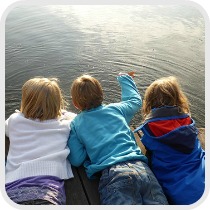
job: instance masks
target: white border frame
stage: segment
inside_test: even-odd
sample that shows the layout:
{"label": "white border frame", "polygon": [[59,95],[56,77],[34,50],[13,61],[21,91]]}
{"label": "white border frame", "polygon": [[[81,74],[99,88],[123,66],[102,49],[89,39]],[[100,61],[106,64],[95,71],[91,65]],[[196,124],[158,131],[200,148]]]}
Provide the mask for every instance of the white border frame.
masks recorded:
{"label": "white border frame", "polygon": [[[192,1],[186,0],[124,0],[78,0],[77,1],[67,0],[28,0],[22,1],[9,0],[1,2],[0,7],[1,20],[0,23],[0,64],[1,74],[0,91],[1,101],[0,105],[1,115],[1,126],[2,130],[1,134],[1,138],[4,143],[0,145],[1,152],[1,156],[0,173],[1,177],[0,182],[0,187],[1,193],[0,197],[1,207],[8,210],[13,209],[37,209],[38,206],[29,206],[31,207],[16,204],[9,199],[4,189],[5,181],[5,170],[4,159],[5,161],[4,152],[5,146],[4,137],[5,129],[4,131],[5,113],[5,27],[4,27],[6,18],[9,12],[15,7],[20,4],[35,5],[83,5],[104,5],[132,5],[136,4],[143,5],[163,5],[178,4],[194,6],[200,11],[203,16],[205,20],[205,120],[206,118],[205,127],[205,138],[208,139],[209,135],[209,125],[207,121],[207,116],[210,116],[210,114],[207,108],[210,96],[207,95],[207,79],[209,79],[209,62],[208,58],[210,58],[209,53],[210,24],[209,20],[210,8],[208,1],[204,0],[196,0]],[[174,209],[178,208],[187,209],[206,209],[208,205],[209,191],[209,180],[207,174],[209,175],[209,169],[206,163],[206,190],[203,196],[199,201],[194,204],[187,206],[175,206],[171,205],[167,206],[155,206],[155,208],[166,209]],[[45,209],[60,208],[67,209],[71,208],[75,209],[78,208],[82,208],[81,206],[70,206],[67,205],[63,206],[39,206],[38,208]],[[138,206],[132,206],[132,208],[142,208],[147,209],[154,208],[151,206],[146,206],[142,207]],[[208,162],[208,143],[206,140],[205,144],[206,150],[206,158]],[[110,208],[107,206],[88,206],[91,209],[96,208]],[[127,209],[127,206],[111,206],[115,208]],[[83,205],[84,209],[88,207]]]}

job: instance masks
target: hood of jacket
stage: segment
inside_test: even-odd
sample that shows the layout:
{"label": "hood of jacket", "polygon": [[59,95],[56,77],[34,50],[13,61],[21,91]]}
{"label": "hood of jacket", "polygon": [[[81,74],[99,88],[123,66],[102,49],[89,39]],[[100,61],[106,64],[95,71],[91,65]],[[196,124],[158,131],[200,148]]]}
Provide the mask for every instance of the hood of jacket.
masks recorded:
{"label": "hood of jacket", "polygon": [[151,114],[146,117],[146,121],[139,127],[133,131],[136,132],[141,129],[144,135],[141,142],[149,140],[151,149],[153,148],[157,148],[159,144],[163,144],[168,146],[180,152],[185,153],[191,153],[194,148],[198,133],[198,129],[195,126],[195,121],[187,114],[180,112],[179,107],[173,107],[168,106],[164,107],[153,109]]}

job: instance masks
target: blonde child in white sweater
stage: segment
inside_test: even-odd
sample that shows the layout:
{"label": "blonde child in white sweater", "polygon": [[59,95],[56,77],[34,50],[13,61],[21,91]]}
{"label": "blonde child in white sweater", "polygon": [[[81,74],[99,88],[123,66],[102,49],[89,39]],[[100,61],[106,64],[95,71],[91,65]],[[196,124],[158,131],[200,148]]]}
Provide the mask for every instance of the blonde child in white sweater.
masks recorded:
{"label": "blonde child in white sweater", "polygon": [[53,204],[58,205],[65,204],[66,200],[64,186],[64,180],[73,177],[71,166],[67,158],[70,152],[67,143],[70,131],[70,122],[77,115],[73,113],[64,111],[65,105],[65,101],[62,95],[62,92],[59,86],[56,78],[34,78],[27,81],[22,88],[22,98],[20,110],[9,117],[5,123],[5,130],[6,134],[9,138],[10,142],[9,150],[6,163],[6,176],[5,174],[6,191],[11,200],[18,204],[31,205],[48,205]]}

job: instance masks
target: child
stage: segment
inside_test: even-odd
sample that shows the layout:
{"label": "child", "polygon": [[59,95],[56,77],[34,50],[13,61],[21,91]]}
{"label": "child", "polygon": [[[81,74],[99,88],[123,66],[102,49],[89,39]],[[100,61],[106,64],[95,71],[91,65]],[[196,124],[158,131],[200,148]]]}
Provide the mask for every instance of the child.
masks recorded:
{"label": "child", "polygon": [[75,107],[81,111],[72,122],[70,136],[68,142],[71,151],[69,158],[71,164],[77,167],[84,163],[88,177],[93,178],[101,174],[99,189],[101,204],[157,204],[168,204],[162,189],[147,164],[147,158],[142,154],[140,149],[136,144],[134,135],[130,129],[129,124],[134,115],[141,106],[141,99],[136,86],[132,78],[133,73],[131,71],[130,75],[121,73],[118,79],[122,89],[122,102],[106,105],[102,105],[103,99],[103,93],[102,88],[98,80],[88,75],[84,75],[76,79],[72,84],[71,91],[72,100]]}
{"label": "child", "polygon": [[166,196],[170,204],[184,205],[193,203],[200,199],[204,191],[205,183],[205,153],[201,147],[198,137],[198,131],[195,125],[195,121],[190,116],[189,102],[182,90],[176,78],[172,76],[159,79],[153,82],[147,89],[144,97],[142,111],[144,122],[141,126],[134,131],[135,132],[141,129],[144,134],[141,140],[147,149],[151,154],[151,168],[162,187]]}
{"label": "child", "polygon": [[9,150],[6,163],[6,191],[11,200],[19,204],[47,205],[54,204],[56,205],[65,204],[66,201],[64,187],[64,179],[68,179],[73,177],[71,166],[67,158],[70,151],[67,145],[70,129],[70,122],[76,115],[72,113],[63,111],[65,101],[62,95],[61,91],[55,78],[50,79],[46,78],[34,78],[27,81],[22,88],[22,98],[20,110],[12,115],[6,120],[5,127],[6,134],[9,138],[10,142]]}

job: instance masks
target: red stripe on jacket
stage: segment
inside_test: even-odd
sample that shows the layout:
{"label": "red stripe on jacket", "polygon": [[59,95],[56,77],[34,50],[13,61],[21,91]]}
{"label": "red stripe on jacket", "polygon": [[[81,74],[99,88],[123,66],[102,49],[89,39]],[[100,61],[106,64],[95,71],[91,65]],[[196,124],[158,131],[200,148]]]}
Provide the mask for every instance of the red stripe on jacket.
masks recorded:
{"label": "red stripe on jacket", "polygon": [[168,133],[173,130],[179,127],[184,125],[188,125],[192,123],[190,117],[186,117],[188,118],[177,119],[167,120],[162,120],[154,122],[152,122],[148,123],[149,128],[150,130],[154,135],[154,136],[158,137]]}

